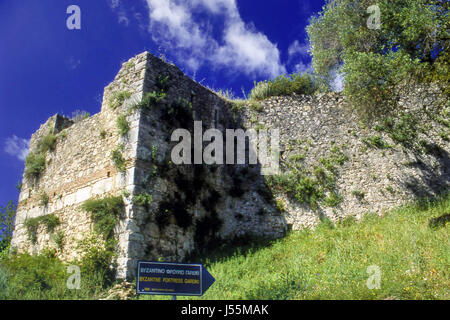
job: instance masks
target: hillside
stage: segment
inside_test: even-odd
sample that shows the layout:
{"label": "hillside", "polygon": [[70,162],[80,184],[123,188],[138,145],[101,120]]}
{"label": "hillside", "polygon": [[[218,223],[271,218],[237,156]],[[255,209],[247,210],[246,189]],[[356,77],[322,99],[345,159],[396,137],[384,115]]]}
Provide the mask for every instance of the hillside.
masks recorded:
{"label": "hillside", "polygon": [[[366,215],[360,223],[348,218],[335,226],[328,220],[323,220],[315,230],[294,231],[282,240],[233,247],[225,246],[209,253],[203,260],[217,281],[201,299],[449,299],[449,266],[450,262],[448,220],[450,209],[450,196],[446,195],[436,202],[423,202],[393,210],[382,217],[372,214]],[[8,262],[4,253],[0,259],[0,299],[73,299],[124,298],[123,290],[109,291],[113,284],[103,288],[99,285],[99,278],[89,276],[89,280],[82,283],[82,290],[68,290],[65,286],[66,281],[65,266],[55,258],[23,256]],[[380,288],[368,289],[367,284],[368,278],[375,276],[370,266],[378,266],[380,271]],[[148,296],[140,296],[139,299],[156,299]],[[127,293],[133,293],[132,285]]]}

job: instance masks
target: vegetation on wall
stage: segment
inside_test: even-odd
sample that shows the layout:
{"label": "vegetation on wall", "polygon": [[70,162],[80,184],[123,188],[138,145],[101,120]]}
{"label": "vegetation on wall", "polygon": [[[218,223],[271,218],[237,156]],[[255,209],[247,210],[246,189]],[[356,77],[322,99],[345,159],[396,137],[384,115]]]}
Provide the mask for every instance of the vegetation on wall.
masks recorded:
{"label": "vegetation on wall", "polygon": [[123,213],[124,207],[122,196],[115,197],[111,196],[103,199],[94,199],[88,200],[81,205],[82,209],[90,213],[92,220],[94,224],[94,231],[99,234],[102,235],[105,240],[111,239],[113,237],[113,233],[114,229],[118,222],[120,217]]}
{"label": "vegetation on wall", "polygon": [[169,76],[167,75],[159,74],[156,80],[155,85],[157,89],[151,92],[146,92],[143,97],[141,101],[135,104],[131,109],[136,110],[151,110],[158,105],[163,102],[167,94],[167,91],[169,87]]}
{"label": "vegetation on wall", "polygon": [[121,136],[125,136],[130,130],[130,125],[127,119],[126,115],[122,114],[123,115],[119,115],[116,122],[119,133]]}
{"label": "vegetation on wall", "polygon": [[283,164],[284,168],[284,173],[277,175],[267,177],[267,185],[276,193],[284,193],[299,203],[304,203],[308,205],[313,209],[317,209],[320,204],[332,207],[338,205],[343,198],[337,193],[336,184],[338,173],[337,166],[342,166],[349,158],[337,146],[333,146],[330,156],[321,158],[318,165],[313,166],[312,170],[303,166],[304,155],[293,155]]}
{"label": "vegetation on wall", "polygon": [[120,172],[125,172],[126,170],[126,166],[127,162],[122,153],[124,148],[122,145],[112,151],[111,158],[111,159],[113,162],[113,163],[119,171]]}
{"label": "vegetation on wall", "polygon": [[48,205],[49,201],[49,197],[45,191],[42,191],[39,196],[39,200],[41,205],[45,207]]}
{"label": "vegetation on wall", "polygon": [[34,244],[37,242],[37,233],[39,226],[44,225],[48,233],[53,233],[56,227],[60,225],[60,221],[58,217],[53,214],[48,214],[50,215],[45,215],[34,218],[29,218],[25,220],[24,225],[27,230],[27,234],[30,241]]}
{"label": "vegetation on wall", "polygon": [[113,92],[108,102],[110,107],[115,110],[116,109],[122,105],[127,98],[128,100],[131,96],[131,93],[128,91],[117,91]]}
{"label": "vegetation on wall", "polygon": [[249,96],[251,100],[262,100],[274,96],[280,96],[298,94],[312,94],[316,89],[315,82],[313,76],[309,74],[299,74],[283,75],[279,76],[273,80],[263,81],[255,84],[254,88],[251,91]]}
{"label": "vegetation on wall", "polygon": [[50,129],[49,133],[41,139],[38,143],[35,151],[28,154],[25,160],[25,177],[29,179],[32,178],[38,178],[45,169],[46,167],[46,158],[47,152],[54,151],[57,139],[56,135],[52,134],[51,129]]}
{"label": "vegetation on wall", "polygon": [[150,194],[146,193],[142,193],[134,195],[133,194],[133,199],[132,197],[133,203],[134,203],[140,206],[146,207],[147,211],[150,205],[153,201],[153,197]]}

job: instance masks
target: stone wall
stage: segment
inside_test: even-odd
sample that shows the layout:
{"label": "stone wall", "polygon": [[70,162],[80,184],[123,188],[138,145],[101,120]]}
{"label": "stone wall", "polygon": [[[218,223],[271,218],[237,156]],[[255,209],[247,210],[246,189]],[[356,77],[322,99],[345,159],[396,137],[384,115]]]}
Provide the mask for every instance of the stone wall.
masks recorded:
{"label": "stone wall", "polygon": [[[371,212],[381,215],[391,209],[422,197],[431,198],[449,189],[450,183],[450,145],[448,141],[449,128],[440,121],[436,121],[436,116],[441,112],[441,120],[449,121],[442,108],[445,99],[436,88],[417,88],[399,101],[399,111],[391,117],[399,119],[400,114],[412,114],[418,122],[416,129],[419,133],[413,140],[402,143],[394,141],[388,132],[375,130],[378,123],[364,124],[358,114],[346,102],[344,97],[340,93],[319,94],[308,96],[300,95],[289,97],[274,97],[261,102],[262,109],[258,112],[247,109],[244,113],[245,122],[248,127],[258,124],[266,128],[280,128],[281,160],[284,171],[289,171],[286,166],[292,156],[301,155],[300,165],[307,170],[322,165],[320,160],[333,156],[333,150],[343,154],[348,160],[341,165],[335,165],[337,173],[336,191],[343,199],[337,206],[328,206],[321,202],[316,210],[304,203],[300,203],[282,193],[275,195],[279,200],[284,202],[287,210],[285,217],[288,224],[294,229],[315,226],[322,218],[326,217],[335,222],[349,216],[360,219],[363,214]],[[388,145],[380,148],[364,142],[378,136]],[[423,148],[414,148],[419,144],[424,141]]]}
{"label": "stone wall", "polygon": [[[251,235],[279,237],[285,234],[286,223],[274,204],[266,200],[255,190],[264,183],[257,167],[235,166],[172,165],[170,157],[172,148],[171,135],[175,128],[185,128],[193,134],[193,120],[202,121],[204,130],[214,127],[222,131],[236,125],[230,103],[220,98],[213,92],[188,78],[179,69],[160,60],[148,53],[144,53],[124,63],[114,81],[105,88],[101,112],[78,123],[58,115],[51,118],[32,136],[30,152],[36,151],[41,140],[49,133],[59,134],[54,150],[47,152],[46,169],[37,180],[24,178],[20,197],[12,246],[20,251],[38,253],[45,248],[56,248],[59,258],[70,261],[80,258],[82,254],[77,248],[78,244],[92,233],[93,225],[89,215],[79,207],[87,200],[114,195],[122,195],[125,205],[125,210],[115,231],[117,242],[117,269],[119,278],[132,277],[135,271],[137,260],[162,258],[172,261],[180,261],[211,244],[222,240]],[[25,220],[52,214],[56,215],[62,223],[50,234],[40,225],[35,243],[29,240]],[[166,97],[151,110],[130,108],[142,100],[144,94],[160,90],[155,86],[160,76],[168,76]],[[121,172],[112,164],[111,155],[119,146],[123,146],[123,154],[127,164],[126,172]],[[133,204],[133,195],[150,194],[154,200],[148,208]],[[117,118],[124,114],[131,130],[124,135],[118,134]],[[63,248],[57,248],[54,237],[57,232],[65,234]],[[127,93],[125,98],[120,99],[115,108],[110,108],[117,100],[118,93]],[[43,192],[49,196],[48,203],[44,205],[40,199]],[[233,187],[240,193],[230,198],[229,192]],[[241,170],[245,173],[242,178],[235,178]],[[251,181],[245,181],[246,176],[253,177]]]}
{"label": "stone wall", "polygon": [[[39,252],[45,248],[56,248],[59,257],[67,261],[78,259],[83,253],[76,249],[79,242],[92,234],[93,225],[89,215],[79,207],[85,200],[115,195],[121,195],[126,206],[114,233],[117,241],[117,277],[134,277],[137,260],[154,260],[181,261],[193,254],[201,254],[205,248],[220,246],[221,242],[248,236],[276,238],[284,235],[287,230],[313,226],[325,216],[334,221],[350,215],[358,217],[369,211],[380,213],[423,195],[432,195],[449,187],[449,145],[439,133],[444,127],[435,122],[422,134],[432,152],[420,154],[397,144],[385,133],[380,134],[392,147],[383,149],[369,148],[363,139],[378,133],[361,125],[358,116],[350,111],[340,94],[282,97],[269,98],[261,103],[262,109],[240,108],[189,78],[177,68],[147,53],[143,53],[124,63],[114,81],[105,88],[101,112],[78,123],[58,115],[51,118],[31,137],[30,151],[35,151],[44,137],[50,133],[58,136],[55,148],[47,153],[45,170],[38,179],[23,179],[12,246],[20,251]],[[226,129],[249,128],[280,128],[282,169],[286,170],[290,157],[301,154],[299,160],[306,171],[321,165],[320,160],[337,152],[349,158],[336,168],[336,191],[342,200],[332,208],[321,203],[315,209],[269,187],[259,165],[173,165],[170,152],[176,143],[171,141],[172,131],[183,127],[193,135],[194,121],[202,121],[203,129],[216,128],[224,134]],[[425,120],[435,109],[440,96],[420,92],[401,102],[407,112],[412,110]],[[39,227],[35,244],[30,241],[24,222],[28,219],[54,213],[62,222],[51,235],[43,227]],[[144,108],[132,108],[150,93],[164,91],[165,97]],[[110,156],[121,145],[127,168],[122,173],[113,163]],[[119,133],[117,123],[118,116],[125,116],[130,128],[124,136]],[[137,205],[133,197],[145,194],[153,198],[149,205]],[[63,234],[65,242],[61,248],[57,247],[54,238],[55,233]],[[44,206],[40,198],[44,191],[49,202]],[[161,79],[167,79],[162,89]]]}

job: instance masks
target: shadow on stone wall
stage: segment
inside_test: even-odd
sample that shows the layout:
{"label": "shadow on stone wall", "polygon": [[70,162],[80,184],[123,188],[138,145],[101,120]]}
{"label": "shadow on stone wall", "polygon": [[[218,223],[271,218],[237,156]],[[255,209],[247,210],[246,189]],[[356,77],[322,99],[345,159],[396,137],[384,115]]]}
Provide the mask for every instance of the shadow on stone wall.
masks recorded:
{"label": "shadow on stone wall", "polygon": [[450,184],[450,158],[448,152],[435,143],[431,142],[427,142],[424,146],[426,154],[435,158],[436,164],[434,165],[425,159],[416,151],[414,151],[415,161],[410,162],[407,166],[417,169],[420,173],[420,177],[410,175],[405,177],[400,183],[405,189],[410,191],[415,197],[418,200],[425,198],[434,199],[447,190]]}

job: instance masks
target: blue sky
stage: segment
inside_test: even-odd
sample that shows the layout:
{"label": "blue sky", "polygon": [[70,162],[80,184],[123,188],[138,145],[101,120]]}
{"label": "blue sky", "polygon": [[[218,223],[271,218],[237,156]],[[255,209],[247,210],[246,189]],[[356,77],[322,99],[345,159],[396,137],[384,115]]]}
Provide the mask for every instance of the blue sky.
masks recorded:
{"label": "blue sky", "polygon": [[[84,110],[92,114],[100,111],[103,88],[111,82],[119,70],[121,63],[146,50],[156,55],[163,55],[194,79],[214,89],[231,89],[240,96],[252,88],[253,82],[274,77],[280,74],[309,70],[310,59],[305,28],[311,15],[320,11],[325,1],[311,0],[94,0],[0,0],[0,205],[5,205],[10,200],[17,200],[18,192],[15,186],[21,180],[29,138],[49,117],[57,113],[69,116],[76,110]],[[72,4],[81,8],[81,30],[70,30],[66,27],[67,9]]]}

